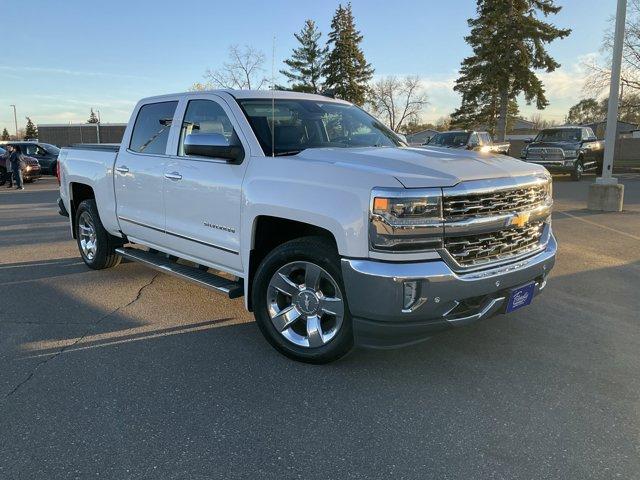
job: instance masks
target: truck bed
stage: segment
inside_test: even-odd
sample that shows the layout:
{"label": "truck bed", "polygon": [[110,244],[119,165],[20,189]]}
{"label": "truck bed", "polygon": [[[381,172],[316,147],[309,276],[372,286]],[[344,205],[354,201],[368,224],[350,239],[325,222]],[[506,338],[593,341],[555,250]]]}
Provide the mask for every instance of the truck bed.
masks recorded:
{"label": "truck bed", "polygon": [[59,156],[61,182],[60,195],[66,209],[69,213],[73,213],[71,202],[73,198],[73,185],[77,183],[88,186],[93,190],[101,220],[107,231],[113,234],[118,232],[119,228],[115,212],[115,201],[113,177],[113,170],[120,146],[116,144],[79,144],[61,149]]}
{"label": "truck bed", "polygon": [[85,150],[106,151],[112,151],[117,153],[120,147],[120,144],[74,144],[64,148],[74,150]]}

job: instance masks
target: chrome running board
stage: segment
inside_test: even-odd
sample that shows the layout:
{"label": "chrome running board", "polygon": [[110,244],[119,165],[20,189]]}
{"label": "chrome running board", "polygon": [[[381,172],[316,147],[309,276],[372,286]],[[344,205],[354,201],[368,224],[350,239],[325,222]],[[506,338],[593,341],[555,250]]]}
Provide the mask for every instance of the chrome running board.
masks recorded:
{"label": "chrome running board", "polygon": [[244,288],[242,280],[234,281],[198,268],[177,263],[161,253],[154,253],[138,249],[122,247],[115,250],[117,254],[126,259],[141,263],[158,271],[186,280],[190,281],[200,286],[214,290],[227,296],[231,299],[238,298],[244,295]]}

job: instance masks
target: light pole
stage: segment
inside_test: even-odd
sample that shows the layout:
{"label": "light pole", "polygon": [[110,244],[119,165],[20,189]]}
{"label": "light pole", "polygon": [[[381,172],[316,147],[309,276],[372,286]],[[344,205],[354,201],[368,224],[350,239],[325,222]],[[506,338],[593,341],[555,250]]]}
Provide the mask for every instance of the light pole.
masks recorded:
{"label": "light pole", "polygon": [[612,176],[613,159],[617,137],[617,124],[619,100],[622,54],[624,38],[627,0],[618,0],[617,5],[610,85],[610,90],[608,104],[604,154],[602,176],[596,179],[596,183],[589,188],[588,208],[593,210],[608,211],[622,211],[624,186],[618,183],[616,178]]}
{"label": "light pole", "polygon": [[18,126],[17,121],[16,106],[12,104],[12,105],[9,106],[13,108],[14,116],[14,122],[15,130],[16,140],[18,140]]}

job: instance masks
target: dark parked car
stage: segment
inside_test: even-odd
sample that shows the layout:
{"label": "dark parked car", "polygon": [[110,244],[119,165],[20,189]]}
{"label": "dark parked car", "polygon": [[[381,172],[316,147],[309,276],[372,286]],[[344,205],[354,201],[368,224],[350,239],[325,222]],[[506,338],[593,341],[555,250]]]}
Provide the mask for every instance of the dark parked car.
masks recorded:
{"label": "dark parked car", "polygon": [[34,158],[39,162],[43,174],[55,175],[59,152],[60,150],[54,145],[32,141],[20,141],[18,142],[3,142],[6,144],[19,145],[24,155]]}
{"label": "dark parked car", "polygon": [[438,133],[429,140],[425,145],[432,147],[437,147],[461,149],[474,150],[484,152],[498,153],[508,155],[510,147],[510,142],[503,142],[499,143],[493,142],[493,140],[488,132],[480,131],[463,130],[461,131],[451,131]]}
{"label": "dark parked car", "polygon": [[[24,182],[28,183],[32,182],[41,177],[41,167],[39,163],[35,158],[25,155],[23,156],[24,164],[22,170],[23,178]],[[4,176],[6,172],[6,168],[4,164],[0,164],[0,175]],[[0,146],[0,157],[4,155],[6,151],[4,147]]]}
{"label": "dark parked car", "polygon": [[589,171],[601,172],[603,163],[604,141],[597,139],[591,128],[580,126],[565,126],[543,129],[522,151],[521,158],[528,162],[543,165],[552,173],[570,173],[574,181],[580,180],[584,172]]}

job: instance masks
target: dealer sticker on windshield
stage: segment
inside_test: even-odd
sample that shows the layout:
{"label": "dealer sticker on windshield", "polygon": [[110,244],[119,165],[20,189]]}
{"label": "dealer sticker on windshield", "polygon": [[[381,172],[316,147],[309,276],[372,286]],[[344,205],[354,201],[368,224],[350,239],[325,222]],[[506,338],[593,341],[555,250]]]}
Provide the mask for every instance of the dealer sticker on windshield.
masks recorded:
{"label": "dealer sticker on windshield", "polygon": [[534,295],[535,285],[535,281],[526,285],[513,289],[510,296],[506,309],[506,313],[509,313],[520,308],[530,304]]}

